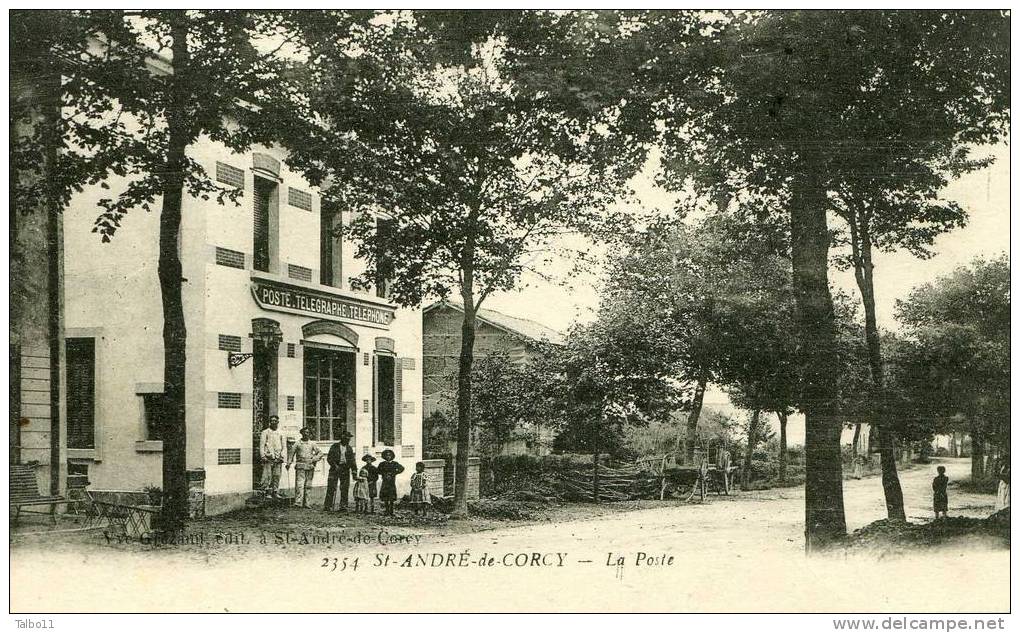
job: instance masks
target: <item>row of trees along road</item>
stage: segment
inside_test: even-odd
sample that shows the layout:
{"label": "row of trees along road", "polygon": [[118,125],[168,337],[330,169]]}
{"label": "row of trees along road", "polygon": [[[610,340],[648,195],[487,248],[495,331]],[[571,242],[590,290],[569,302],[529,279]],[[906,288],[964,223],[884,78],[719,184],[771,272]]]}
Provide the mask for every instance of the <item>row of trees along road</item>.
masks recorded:
{"label": "row of trees along road", "polygon": [[[51,140],[63,147],[58,172],[67,192],[113,173],[131,177],[127,188],[106,202],[96,230],[109,239],[129,209],[146,209],[160,199],[160,280],[164,309],[165,379],[170,415],[164,429],[165,517],[169,526],[181,523],[186,495],[184,453],[184,326],[176,245],[183,194],[228,197],[186,154],[192,143],[205,136],[240,151],[254,143],[278,141],[293,150],[290,162],[324,187],[324,195],[349,209],[379,207],[392,216],[381,231],[363,214],[347,227],[370,266],[365,281],[387,278],[393,300],[413,305],[429,294],[457,293],[465,305],[459,387],[457,514],[463,514],[471,413],[470,380],[475,311],[491,293],[513,287],[523,269],[566,230],[597,234],[621,231],[623,217],[607,212],[653,144],[663,148],[661,184],[744,206],[765,200],[788,227],[801,389],[798,406],[806,415],[806,535],[809,548],[840,538],[846,532],[841,493],[834,312],[827,276],[830,238],[827,213],[841,207],[890,202],[907,213],[932,197],[945,176],[976,165],[965,158],[969,145],[994,142],[1003,134],[1008,115],[1008,17],[995,12],[571,12],[356,12],[74,11],[70,37],[57,19],[19,32],[65,75],[61,101],[75,117],[54,116]],[[173,72],[153,73],[142,63],[153,49],[172,59]]]}
{"label": "row of trees along road", "polygon": [[[677,36],[691,31],[690,20],[682,14],[654,14],[632,39],[638,49],[653,51],[636,76],[665,125],[660,140],[667,183],[679,188],[687,184],[714,196],[738,192],[736,198],[763,197],[782,201],[777,210],[788,217],[802,385],[799,401],[806,423],[806,544],[809,550],[842,538],[846,529],[842,498],[834,308],[828,282],[830,234],[828,214],[838,208],[833,198],[849,190],[844,206],[872,200],[897,200],[890,192],[906,194],[908,204],[933,198],[945,180],[937,175],[965,169],[968,146],[1000,140],[1008,123],[1008,16],[997,12],[923,12],[794,11],[767,13],[750,12],[702,19],[694,40]],[[886,476],[887,506],[901,506],[897,486]]]}
{"label": "row of trees along road", "polygon": [[1010,373],[1009,369],[1010,321],[1010,275],[1008,258],[1004,255],[990,260],[979,259],[934,282],[918,287],[906,298],[897,302],[897,318],[904,326],[904,332],[893,344],[892,375],[901,401],[906,403],[904,417],[909,423],[918,416],[936,421],[937,432],[965,431],[971,436],[971,480],[979,484],[994,474],[984,472],[985,458],[990,449],[1009,453]]}

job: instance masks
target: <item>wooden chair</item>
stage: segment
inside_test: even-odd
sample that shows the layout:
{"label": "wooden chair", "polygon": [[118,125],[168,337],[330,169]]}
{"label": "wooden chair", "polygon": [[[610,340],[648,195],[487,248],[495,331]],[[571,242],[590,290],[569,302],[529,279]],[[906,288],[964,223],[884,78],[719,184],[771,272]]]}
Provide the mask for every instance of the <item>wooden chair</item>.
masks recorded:
{"label": "wooden chair", "polygon": [[51,522],[55,525],[56,521],[55,513],[57,505],[68,502],[63,496],[45,496],[40,494],[36,477],[33,466],[28,464],[10,464],[10,499],[11,507],[14,511],[14,524],[16,524],[24,507],[49,505]]}

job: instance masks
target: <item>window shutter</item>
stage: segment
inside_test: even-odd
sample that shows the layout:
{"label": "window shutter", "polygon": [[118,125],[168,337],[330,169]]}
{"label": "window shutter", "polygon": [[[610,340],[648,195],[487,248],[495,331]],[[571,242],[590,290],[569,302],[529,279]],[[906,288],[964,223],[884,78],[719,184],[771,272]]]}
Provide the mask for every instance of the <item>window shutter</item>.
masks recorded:
{"label": "window shutter", "polygon": [[[371,360],[372,390],[372,428],[373,444],[378,444],[381,440],[381,431],[378,413],[379,411],[378,401],[379,380],[377,359],[373,356]],[[368,365],[369,354],[365,353],[365,364]]]}
{"label": "window shutter", "polygon": [[68,338],[66,344],[67,400],[67,448],[82,449],[95,449],[95,346],[93,338]]}
{"label": "window shutter", "polygon": [[255,182],[254,209],[254,266],[256,270],[268,271],[270,255],[269,248],[269,230],[270,198],[271,194],[270,187],[264,184],[262,180],[257,178]]}
{"label": "window shutter", "polygon": [[394,361],[394,395],[393,418],[393,439],[394,446],[401,445],[402,441],[402,385],[403,359],[396,358]]}

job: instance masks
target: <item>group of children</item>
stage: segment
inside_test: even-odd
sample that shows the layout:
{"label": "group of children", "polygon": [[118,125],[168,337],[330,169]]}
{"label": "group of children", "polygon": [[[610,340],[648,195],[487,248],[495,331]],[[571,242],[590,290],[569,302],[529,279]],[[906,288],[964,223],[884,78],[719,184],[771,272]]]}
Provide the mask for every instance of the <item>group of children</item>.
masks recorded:
{"label": "group of children", "polygon": [[[355,512],[366,513],[374,513],[374,501],[377,496],[383,504],[383,513],[392,517],[397,498],[396,477],[405,470],[401,464],[395,461],[395,453],[387,448],[381,454],[383,462],[376,466],[372,464],[377,460],[369,454],[362,457],[364,465],[359,469],[353,492],[355,503]],[[425,515],[431,502],[431,497],[428,489],[429,477],[425,470],[424,463],[419,461],[415,466],[415,472],[411,477],[411,503],[415,514]],[[381,478],[381,484],[377,490],[377,484]]]}

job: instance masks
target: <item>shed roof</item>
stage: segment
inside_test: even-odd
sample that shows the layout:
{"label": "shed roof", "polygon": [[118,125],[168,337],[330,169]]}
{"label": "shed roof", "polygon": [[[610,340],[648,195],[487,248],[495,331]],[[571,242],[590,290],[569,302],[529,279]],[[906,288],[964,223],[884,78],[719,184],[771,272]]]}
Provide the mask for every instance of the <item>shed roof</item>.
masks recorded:
{"label": "shed roof", "polygon": [[[558,345],[565,345],[565,338],[562,333],[537,322],[527,319],[508,315],[492,309],[482,308],[477,311],[476,318],[494,327],[525,338],[537,341],[546,341]],[[463,312],[463,305],[459,302],[448,300],[440,300],[424,308],[423,312],[428,312],[445,305],[459,311]]]}

